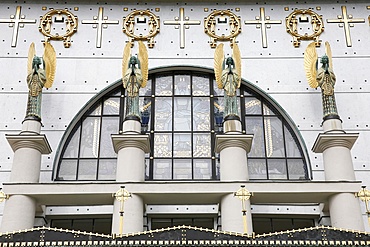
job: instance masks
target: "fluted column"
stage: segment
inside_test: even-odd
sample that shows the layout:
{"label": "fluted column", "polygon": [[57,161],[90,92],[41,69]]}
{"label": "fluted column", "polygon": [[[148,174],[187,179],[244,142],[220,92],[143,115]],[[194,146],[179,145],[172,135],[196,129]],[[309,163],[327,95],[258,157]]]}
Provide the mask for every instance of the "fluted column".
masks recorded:
{"label": "fluted column", "polygon": [[[240,182],[244,182],[249,181],[247,161],[247,153],[250,151],[253,135],[242,134],[240,121],[236,120],[229,120],[224,122],[224,134],[216,135],[216,142],[215,146],[216,152],[220,154],[220,181],[223,182],[235,181]],[[223,197],[221,201],[221,214],[222,230],[226,231],[243,232],[244,230],[241,209],[241,202],[230,194]],[[248,230],[250,234],[253,230],[252,227],[250,203],[249,200],[246,205],[248,224]]]}
{"label": "fluted column", "polygon": [[[337,119],[329,119],[323,122],[324,133],[320,133],[317,138],[312,149],[316,153],[323,153],[323,159],[325,171],[325,177],[327,181],[354,181],[356,180],[350,151],[358,137],[358,133],[352,134],[348,134],[342,129],[341,120]],[[364,224],[358,199],[351,193],[339,193],[329,197],[329,207],[331,222],[333,227],[358,230],[364,230]]]}
{"label": "fluted column", "polygon": [[[41,155],[51,153],[51,148],[45,135],[40,134],[41,124],[39,121],[33,120],[24,120],[22,127],[22,131],[18,134],[6,135],[6,138],[14,152],[14,156],[10,178],[10,183],[38,183],[39,181],[41,162]],[[23,195],[10,195],[10,198],[5,203],[4,211],[0,230],[3,232],[33,228],[36,205],[36,201],[31,197]]]}

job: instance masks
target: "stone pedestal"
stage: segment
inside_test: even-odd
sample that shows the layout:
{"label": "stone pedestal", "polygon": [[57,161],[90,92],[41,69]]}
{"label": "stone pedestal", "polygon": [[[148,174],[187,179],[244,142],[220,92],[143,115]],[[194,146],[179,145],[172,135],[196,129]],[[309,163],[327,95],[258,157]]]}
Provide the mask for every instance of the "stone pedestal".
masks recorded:
{"label": "stone pedestal", "polygon": [[[324,133],[320,133],[317,138],[312,149],[313,152],[318,153],[323,153],[323,159],[325,171],[325,177],[326,181],[356,181],[352,159],[350,151],[358,137],[358,134],[349,134],[344,132],[342,128],[341,121],[338,119],[331,119],[325,121],[323,124]],[[355,195],[350,193],[339,193],[329,197],[329,203],[330,219],[333,227],[337,227],[342,228],[358,230],[364,230],[364,224],[362,218],[359,202]]]}
{"label": "stone pedestal", "polygon": [[115,152],[118,154],[117,159],[117,163],[116,182],[143,182],[145,179],[145,153],[151,152],[150,151],[149,135],[129,134],[121,134],[119,135],[112,135],[112,139]]}
{"label": "stone pedestal", "polygon": [[[39,181],[41,162],[41,154],[50,154],[52,150],[45,135],[40,134],[41,124],[39,121],[31,120],[25,120],[22,125],[22,131],[18,134],[14,135],[7,134],[6,138],[14,152],[14,156],[10,178],[10,183],[38,183]],[[5,203],[3,217],[1,227],[1,231],[12,231],[33,228],[35,215],[36,202],[32,197],[21,195],[10,195],[10,198]]]}
{"label": "stone pedestal", "polygon": [[215,151],[220,154],[220,181],[247,181],[248,179],[247,154],[250,150],[253,138],[253,135],[248,135],[242,134],[241,125],[240,120],[229,120],[224,122],[223,126],[224,128],[224,134],[216,135]]}
{"label": "stone pedestal", "polygon": [[[215,151],[220,154],[220,182],[228,182],[233,181],[244,182],[249,180],[247,161],[247,154],[250,150],[253,138],[253,135],[248,135],[242,134],[240,121],[236,120],[229,120],[224,122],[224,134],[218,135],[216,136]],[[227,231],[232,231],[242,233],[244,230],[241,208],[241,201],[236,198],[231,194],[223,197],[221,201],[221,214],[222,230]],[[250,201],[247,201],[246,204],[248,224],[248,233],[252,233],[252,227]]]}
{"label": "stone pedestal", "polygon": [[5,201],[5,205],[3,213],[2,224],[1,222],[0,232],[5,233],[3,232],[8,232],[21,230],[33,228],[34,224],[36,208],[36,201],[32,197],[23,195],[11,195],[8,200]]}
{"label": "stone pedestal", "polygon": [[[131,198],[130,198],[124,202],[123,226],[122,234],[131,233],[143,232],[143,221],[144,203],[141,197],[137,195],[133,194]],[[112,230],[112,234],[119,234],[120,222],[120,202],[115,199],[113,209]]]}
{"label": "stone pedestal", "polygon": [[[221,223],[223,231],[229,231],[241,233],[244,233],[244,224],[242,214],[242,204],[239,199],[235,198],[233,194],[229,194],[222,197],[221,202]],[[250,200],[245,201],[245,206],[247,210],[247,223],[248,229],[247,233],[250,235],[253,231],[252,222],[251,211]]]}

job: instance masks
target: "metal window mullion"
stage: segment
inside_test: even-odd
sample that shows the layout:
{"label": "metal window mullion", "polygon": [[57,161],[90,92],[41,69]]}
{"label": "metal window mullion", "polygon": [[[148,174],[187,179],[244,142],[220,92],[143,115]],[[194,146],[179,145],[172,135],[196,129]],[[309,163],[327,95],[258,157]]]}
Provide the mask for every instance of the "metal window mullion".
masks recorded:
{"label": "metal window mullion", "polygon": [[80,121],[81,121],[80,124],[80,135],[79,142],[78,153],[76,169],[76,173],[75,180],[78,180],[79,162],[81,157],[80,158],[81,152],[81,146],[82,134],[83,130],[82,132],[83,124],[84,120],[88,119],[87,118],[85,115]]}
{"label": "metal window mullion", "polygon": [[194,117],[193,112],[194,114],[194,106],[193,99],[195,98],[193,95],[193,73],[191,73],[190,76],[190,96],[187,96],[190,98],[191,108],[190,112],[191,120],[190,118],[191,124],[190,136],[191,140],[190,139],[191,147],[191,177],[193,181],[194,179],[194,152],[193,154],[194,146],[193,140],[194,132],[194,126],[193,122]]}
{"label": "metal window mullion", "polygon": [[265,116],[263,111],[263,107],[264,101],[263,102],[261,98],[261,102],[262,118],[263,133],[264,139],[264,144],[265,160],[266,172],[267,178],[265,179],[269,180],[269,173],[268,166],[269,168],[267,153],[267,149],[266,144],[267,144],[266,140],[265,121]]}
{"label": "metal window mullion", "polygon": [[285,130],[284,126],[285,126],[282,117],[281,120],[279,115],[278,119],[281,121],[282,127],[282,131],[284,146],[284,151],[285,163],[287,175],[287,180],[289,180],[289,171],[288,167],[287,154],[287,145],[285,135]]}
{"label": "metal window mullion", "polygon": [[[173,71],[172,76],[172,90],[171,94],[172,100],[172,112],[171,116],[172,120],[171,132],[172,140],[172,147],[171,158],[172,156],[171,163],[172,163],[171,168],[171,180],[174,180],[174,144],[174,123],[175,119],[174,115],[175,93],[175,74]],[[173,221],[171,224],[172,225]]]}
{"label": "metal window mullion", "polygon": [[[98,178],[100,158],[101,143],[102,129],[103,116],[101,113],[100,120],[99,136],[99,140],[98,143],[99,143],[97,159],[96,165],[97,165],[96,169],[96,173],[95,180],[99,180]],[[102,102],[102,113],[103,111],[103,100]]]}

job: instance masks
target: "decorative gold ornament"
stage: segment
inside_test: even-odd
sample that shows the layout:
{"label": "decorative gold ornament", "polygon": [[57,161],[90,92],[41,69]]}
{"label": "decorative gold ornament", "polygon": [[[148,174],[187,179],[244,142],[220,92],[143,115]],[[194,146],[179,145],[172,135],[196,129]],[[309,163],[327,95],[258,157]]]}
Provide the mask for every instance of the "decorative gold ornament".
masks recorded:
{"label": "decorative gold ornament", "polygon": [[[148,42],[148,47],[153,48],[155,44],[154,37],[159,33],[160,29],[160,18],[148,10],[133,10],[129,15],[124,18],[123,23],[123,31],[129,38],[129,42],[133,45],[135,41],[139,41],[139,40]],[[136,35],[134,26],[138,24],[147,24],[148,28],[143,29],[148,30],[147,34],[140,33]]]}
{"label": "decorative gold ornament", "polygon": [[195,21],[189,20],[189,17],[185,17],[184,7],[179,9],[180,15],[181,16],[173,18],[175,19],[174,21],[170,20],[163,21],[164,25],[176,25],[175,27],[176,29],[180,29],[180,48],[183,49],[185,48],[185,29],[189,29],[189,25],[200,25],[201,22],[199,21]]}
{"label": "decorative gold ornament", "polygon": [[365,203],[366,212],[368,217],[368,223],[370,227],[370,211],[369,207],[370,195],[370,190],[366,189],[366,186],[362,186],[362,188],[359,192],[355,193],[355,197],[357,197],[362,201]]}
{"label": "decorative gold ornament", "polygon": [[123,222],[124,206],[124,202],[133,196],[132,195],[132,194],[125,189],[125,186],[121,186],[121,187],[114,195],[113,193],[113,198],[114,196],[116,200],[120,202],[120,209],[119,213],[120,215],[120,219],[119,234],[122,235],[123,231]]}
{"label": "decorative gold ornament", "polygon": [[5,194],[0,188],[1,192],[0,190],[0,202],[1,204],[4,200],[9,199],[9,195]]}
{"label": "decorative gold ornament", "polygon": [[102,38],[102,34],[103,28],[107,28],[109,24],[119,24],[119,21],[109,21],[107,16],[104,16],[103,13],[104,9],[103,7],[99,7],[98,16],[94,16],[93,19],[94,20],[82,20],[81,24],[92,24],[93,26],[93,28],[97,28],[96,48],[101,48]]}
{"label": "decorative gold ornament", "polygon": [[327,19],[327,23],[338,23],[339,25],[339,27],[343,27],[344,29],[346,40],[347,47],[352,47],[352,42],[350,32],[350,27],[354,27],[354,23],[365,23],[365,19],[361,18],[354,19],[352,15],[348,15],[346,6],[341,6],[342,11],[342,15],[338,15],[337,18],[339,19]]}
{"label": "decorative gold ornament", "polygon": [[[210,44],[211,48],[216,48],[217,44],[217,41],[230,41],[231,46],[236,42],[236,38],[241,32],[241,21],[240,17],[239,17],[229,10],[214,10],[205,18],[204,23],[205,33],[211,37],[211,41]],[[229,26],[228,31],[229,29],[229,34],[216,34],[216,28],[217,24],[227,24],[227,21]]]}
{"label": "decorative gold ornament", "polygon": [[[71,38],[73,34],[77,32],[78,20],[77,16],[76,16],[71,12],[66,9],[53,9],[48,12],[41,17],[40,22],[39,30],[45,37],[45,42],[49,42],[51,40],[63,40],[64,48],[69,48],[71,45]],[[54,34],[51,33],[52,29],[51,26],[53,22],[53,16],[55,22],[63,22],[66,24],[65,33],[63,34],[56,33]]]}
{"label": "decorative gold ornament", "polygon": [[[320,47],[321,43],[320,39],[319,38],[321,34],[324,30],[324,25],[322,17],[312,10],[310,9],[296,9],[287,17],[286,18],[286,29],[288,33],[292,36],[293,36],[293,43],[294,47],[299,47],[302,40],[314,40],[316,45],[316,47]],[[297,16],[299,16],[300,15],[303,17],[311,16],[311,21],[313,33],[311,34],[306,34],[308,33],[302,34],[304,35],[298,33],[298,20]]]}
{"label": "decorative gold ornament", "polygon": [[24,24],[29,24],[36,23],[36,19],[32,20],[29,20],[25,19],[25,15],[21,15],[21,6],[17,6],[15,15],[11,15],[10,18],[11,19],[0,19],[0,23],[9,23],[9,27],[13,27],[13,31],[11,47],[16,47],[17,43],[18,33],[20,27],[23,28],[24,26]]}
{"label": "decorative gold ornament", "polygon": [[240,189],[236,192],[234,193],[234,197],[238,198],[242,203],[242,213],[244,228],[244,233],[247,234],[248,234],[247,216],[247,212],[245,204],[245,201],[249,200],[252,195],[253,197],[253,193],[249,192],[245,187],[245,185],[241,185]]}
{"label": "decorative gold ornament", "polygon": [[245,24],[252,24],[256,25],[256,28],[260,28],[261,30],[262,40],[262,44],[263,48],[267,48],[267,34],[266,30],[267,28],[271,28],[271,24],[280,24],[283,22],[280,20],[270,20],[270,17],[265,15],[265,8],[261,7],[260,10],[260,16],[255,17],[255,20],[247,20],[246,19]]}

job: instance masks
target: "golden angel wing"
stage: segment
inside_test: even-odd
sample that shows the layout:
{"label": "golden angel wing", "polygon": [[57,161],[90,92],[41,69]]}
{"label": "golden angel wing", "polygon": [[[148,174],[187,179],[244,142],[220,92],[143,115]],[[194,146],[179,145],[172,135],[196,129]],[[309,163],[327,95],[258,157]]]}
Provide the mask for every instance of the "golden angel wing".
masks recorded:
{"label": "golden angel wing", "polygon": [[32,42],[29,48],[28,56],[27,73],[28,74],[30,74],[31,73],[33,68],[32,67],[33,59],[36,53],[35,50],[35,44]]}
{"label": "golden angel wing", "polygon": [[325,50],[327,57],[328,55],[329,63],[329,67],[333,70],[332,54],[331,47],[329,43],[329,42],[326,41],[325,44]]}
{"label": "golden angel wing", "polygon": [[216,47],[214,57],[214,69],[215,77],[218,87],[218,88],[222,89],[223,87],[221,78],[222,76],[223,65],[224,59],[223,42]]}
{"label": "golden angel wing", "polygon": [[130,58],[131,54],[130,55],[131,46],[131,42],[128,42],[125,47],[123,52],[122,67],[122,80],[125,76],[126,72],[127,71]]}
{"label": "golden angel wing", "polygon": [[236,73],[238,74],[238,79],[239,77],[237,84],[237,88],[239,88],[241,83],[241,55],[240,50],[237,44],[235,42],[233,45],[233,58],[235,66]]}
{"label": "golden angel wing", "polygon": [[44,47],[44,54],[43,56],[45,73],[46,77],[46,82],[44,86],[47,88],[50,88],[54,82],[56,69],[56,53],[53,47],[49,42],[45,42]]}
{"label": "golden angel wing", "polygon": [[318,56],[316,51],[315,42],[311,42],[307,47],[304,54],[304,67],[306,74],[306,76],[309,86],[313,88],[317,88],[318,87],[318,83],[316,79],[317,71],[316,65]]}
{"label": "golden angel wing", "polygon": [[140,63],[140,67],[143,81],[141,87],[142,88],[146,87],[146,86],[148,79],[148,52],[145,44],[141,41],[138,42],[139,46],[139,50],[138,57]]}

